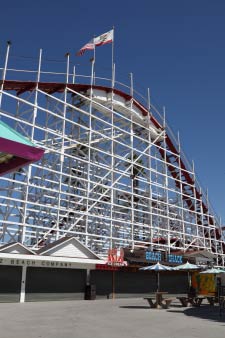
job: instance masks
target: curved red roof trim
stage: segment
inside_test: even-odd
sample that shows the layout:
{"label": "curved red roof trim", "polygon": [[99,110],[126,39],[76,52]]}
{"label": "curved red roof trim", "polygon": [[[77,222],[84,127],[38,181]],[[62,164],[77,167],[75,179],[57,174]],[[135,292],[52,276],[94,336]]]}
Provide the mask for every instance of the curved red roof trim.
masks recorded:
{"label": "curved red roof trim", "polygon": [[[49,94],[56,92],[63,92],[65,89],[67,87],[74,91],[81,92],[86,91],[92,87],[88,84],[67,84],[63,83],[43,82],[38,82],[38,88],[43,91]],[[17,96],[27,91],[32,91],[36,88],[37,84],[36,82],[26,81],[21,81],[5,80],[3,86],[4,90],[13,90],[17,92]],[[124,92],[117,89],[113,89],[113,92],[124,98],[124,99],[128,101],[133,99],[133,103],[137,108],[141,110],[143,116],[147,116],[149,113],[147,109],[130,95]],[[103,90],[107,92],[111,92],[113,88],[109,87],[101,86],[97,85],[93,85],[92,88],[95,89]],[[158,121],[152,116],[150,116],[151,121],[157,128],[162,129],[162,127]],[[2,84],[1,80],[0,84]]]}

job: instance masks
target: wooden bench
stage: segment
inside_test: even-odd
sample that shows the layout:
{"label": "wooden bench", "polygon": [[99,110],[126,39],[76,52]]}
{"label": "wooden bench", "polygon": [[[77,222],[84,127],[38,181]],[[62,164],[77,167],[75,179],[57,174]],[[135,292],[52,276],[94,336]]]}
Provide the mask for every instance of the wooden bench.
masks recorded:
{"label": "wooden bench", "polygon": [[219,310],[220,318],[222,315],[222,311],[225,311],[225,296],[220,296],[219,299]]}
{"label": "wooden bench", "polygon": [[207,300],[210,305],[210,306],[214,306],[216,302],[217,303],[218,302],[218,298],[216,296],[206,295],[206,298]]}
{"label": "wooden bench", "polygon": [[171,303],[174,299],[175,298],[163,298],[161,303],[159,303],[157,302],[155,297],[145,297],[144,300],[145,298],[148,302],[151,308],[162,308],[167,309],[169,308]]}
{"label": "wooden bench", "polygon": [[151,308],[156,308],[158,304],[156,303],[156,299],[153,295],[152,297],[146,297],[143,299],[147,300]]}
{"label": "wooden bench", "polygon": [[168,309],[169,308],[171,303],[174,299],[175,298],[164,298],[162,302],[162,307],[166,309]]}
{"label": "wooden bench", "polygon": [[183,297],[176,297],[180,302],[182,306],[187,307],[189,302],[189,297],[181,296]]}
{"label": "wooden bench", "polygon": [[175,297],[181,302],[182,306],[186,307],[190,304],[194,306],[195,306],[199,307],[204,299],[208,298],[204,296],[199,295],[201,296],[191,297],[187,297],[189,296],[183,297]]}
{"label": "wooden bench", "polygon": [[195,306],[199,307],[202,303],[203,300],[207,298],[204,296],[198,295],[200,296],[198,296],[191,298],[190,299],[190,303],[194,306]]}

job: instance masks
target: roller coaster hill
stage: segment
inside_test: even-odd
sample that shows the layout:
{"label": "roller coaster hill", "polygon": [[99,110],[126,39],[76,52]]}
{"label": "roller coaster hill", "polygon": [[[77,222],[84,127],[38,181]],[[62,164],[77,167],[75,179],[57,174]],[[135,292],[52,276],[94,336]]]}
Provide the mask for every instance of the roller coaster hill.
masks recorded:
{"label": "roller coaster hill", "polygon": [[44,156],[38,161],[15,172],[0,176],[0,244],[19,242],[35,250],[66,236],[74,236],[101,257],[106,257],[109,249],[116,248],[125,248],[131,251],[142,249],[169,253],[178,252],[182,253],[207,250],[214,255],[215,265],[225,266],[225,254],[224,229],[209,202],[208,196],[201,188],[196,177],[193,163],[189,163],[181,150],[179,139],[174,136],[166,121],[164,112],[151,103],[149,91],[146,89],[146,98],[134,90],[132,77],[129,85],[125,85],[115,80],[91,76],[80,76],[71,65],[68,54],[64,72],[43,71],[45,66],[41,50],[35,70],[26,70],[12,66],[14,59],[10,57],[9,45],[1,67],[2,75],[0,86],[0,116],[2,121],[27,138],[37,146],[45,150]]}

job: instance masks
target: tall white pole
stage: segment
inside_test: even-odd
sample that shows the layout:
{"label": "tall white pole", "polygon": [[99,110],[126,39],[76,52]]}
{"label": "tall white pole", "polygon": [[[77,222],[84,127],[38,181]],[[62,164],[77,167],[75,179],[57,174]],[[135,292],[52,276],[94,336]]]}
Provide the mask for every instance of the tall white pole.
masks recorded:
{"label": "tall white pole", "polygon": [[112,32],[113,30],[112,39],[112,88],[114,88],[115,76],[115,72],[114,57],[114,27],[113,25]]}
{"label": "tall white pole", "polygon": [[25,266],[23,266],[22,269],[21,287],[20,292],[20,303],[24,303],[25,301],[25,295],[26,283],[26,279],[27,267]]}
{"label": "tall white pole", "polygon": [[133,73],[130,73],[130,94],[133,99]]}
{"label": "tall white pole", "polygon": [[[95,36],[93,39],[93,58],[90,59],[91,63],[91,88],[93,85],[94,83],[95,85],[95,60],[96,56],[95,43]],[[91,89],[91,95],[92,93],[92,88]]]}
{"label": "tall white pole", "polygon": [[115,62],[113,66],[112,79],[112,89],[114,89],[115,83]]}
{"label": "tall white pole", "polygon": [[[25,198],[23,210],[23,224],[20,228],[20,233],[18,237],[18,241],[22,243],[24,243],[26,236],[27,227],[26,226],[26,222],[28,211],[27,209],[28,205],[29,185],[30,180],[32,173],[32,166],[30,165],[27,170],[26,186],[24,186],[25,190]],[[39,52],[38,69],[36,81],[36,87],[34,101],[34,105],[32,121],[31,133],[30,137],[32,142],[34,142],[35,136],[35,127],[38,109],[38,88],[40,80],[41,72],[42,54],[42,50],[41,48]]]}
{"label": "tall white pole", "polygon": [[147,106],[149,113],[151,109],[151,101],[150,94],[150,90],[148,87],[147,91],[148,95],[148,106]]}
{"label": "tall white pole", "polygon": [[38,70],[37,77],[37,84],[40,80],[41,69],[42,55],[42,49],[40,49],[39,54]]}
{"label": "tall white pole", "polygon": [[67,54],[65,55],[67,59],[67,63],[66,74],[66,84],[68,84],[69,80],[69,69],[70,55],[69,53],[65,53]]}
{"label": "tall white pole", "polygon": [[[91,87],[93,86],[94,82],[94,76],[95,62],[95,46],[94,49],[94,56],[91,60]],[[91,89],[92,92],[92,88]]]}
{"label": "tall white pole", "polygon": [[2,95],[2,91],[4,87],[4,83],[6,76],[7,65],[8,65],[9,52],[11,44],[11,42],[9,41],[7,41],[7,47],[5,61],[2,77],[2,81],[0,95],[0,106],[1,108]]}
{"label": "tall white pole", "polygon": [[178,148],[179,155],[181,151],[180,139],[180,135],[178,130],[177,134],[177,138]]}
{"label": "tall white pole", "polygon": [[166,109],[164,105],[163,107],[163,126],[165,129],[166,125]]}
{"label": "tall white pole", "polygon": [[72,82],[74,85],[75,81],[76,72],[76,68],[74,65],[73,70],[73,75]]}

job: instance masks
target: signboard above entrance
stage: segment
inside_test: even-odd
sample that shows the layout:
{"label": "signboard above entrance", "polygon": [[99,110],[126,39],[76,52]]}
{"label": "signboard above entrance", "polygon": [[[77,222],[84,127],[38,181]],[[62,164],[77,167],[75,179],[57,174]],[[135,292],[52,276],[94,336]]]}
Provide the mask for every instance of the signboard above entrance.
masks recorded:
{"label": "signboard above entrance", "polygon": [[109,249],[108,252],[107,264],[109,265],[116,266],[126,266],[128,262],[124,261],[124,250],[121,248],[111,248],[113,249]]}
{"label": "signboard above entrance", "polygon": [[158,262],[162,261],[162,256],[161,252],[159,252],[147,251],[146,254],[146,260],[148,260]]}
{"label": "signboard above entrance", "polygon": [[152,261],[155,262],[163,262],[165,261],[169,263],[182,264],[183,262],[183,256],[179,255],[172,254],[168,254],[159,252],[150,251],[146,251],[146,257],[145,255],[146,260]]}

